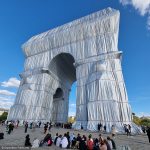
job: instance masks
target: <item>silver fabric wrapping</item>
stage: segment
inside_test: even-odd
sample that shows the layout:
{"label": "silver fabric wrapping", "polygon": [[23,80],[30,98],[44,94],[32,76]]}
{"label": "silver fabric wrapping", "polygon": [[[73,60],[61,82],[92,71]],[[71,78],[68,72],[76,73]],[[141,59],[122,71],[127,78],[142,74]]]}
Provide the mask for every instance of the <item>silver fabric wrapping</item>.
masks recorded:
{"label": "silver fabric wrapping", "polygon": [[[20,74],[22,80],[14,104],[9,111],[8,120],[13,120],[44,121],[67,122],[68,112],[68,102],[70,89],[72,84],[75,80],[77,81],[76,122],[73,126],[77,129],[81,128],[81,124],[85,129],[92,130],[97,130],[97,124],[101,123],[107,127],[107,131],[110,132],[112,124],[116,127],[116,131],[124,133],[123,124],[130,124],[132,127],[132,132],[137,133],[141,132],[139,128],[134,124],[132,122],[132,113],[130,105],[128,103],[128,98],[122,73],[121,62],[121,53],[123,52],[118,51],[118,42],[119,20],[120,15],[118,11],[111,8],[107,8],[72,22],[48,31],[35,36],[28,40],[22,47],[26,56],[24,67],[24,72]],[[68,62],[69,58],[65,57],[63,62],[59,59],[54,59],[60,54],[70,54],[74,60],[75,73],[73,73],[73,69],[68,63],[68,68],[65,67],[64,62]],[[63,89],[63,97],[56,99],[52,98],[58,88]]]}

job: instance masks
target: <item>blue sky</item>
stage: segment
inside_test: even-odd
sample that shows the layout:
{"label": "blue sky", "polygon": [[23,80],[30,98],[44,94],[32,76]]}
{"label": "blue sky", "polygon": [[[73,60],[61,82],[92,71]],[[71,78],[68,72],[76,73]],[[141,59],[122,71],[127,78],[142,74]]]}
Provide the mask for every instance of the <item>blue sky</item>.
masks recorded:
{"label": "blue sky", "polygon": [[[46,0],[0,0],[0,107],[9,108],[12,104],[15,98],[15,94],[19,85],[19,73],[23,72],[24,58],[25,60],[21,47],[21,45],[31,37],[36,34],[43,32],[63,24],[84,16],[97,11],[103,9],[107,7],[111,7],[120,10],[121,16],[120,24],[119,41],[119,50],[123,51],[123,57],[122,64],[125,82],[129,98],[129,103],[131,104],[133,112],[139,115],[150,115],[150,69],[150,4],[150,0],[81,0],[54,0],[56,1]],[[75,102],[76,104],[75,96],[75,85],[74,83],[70,97],[70,114],[74,114],[75,110]]]}

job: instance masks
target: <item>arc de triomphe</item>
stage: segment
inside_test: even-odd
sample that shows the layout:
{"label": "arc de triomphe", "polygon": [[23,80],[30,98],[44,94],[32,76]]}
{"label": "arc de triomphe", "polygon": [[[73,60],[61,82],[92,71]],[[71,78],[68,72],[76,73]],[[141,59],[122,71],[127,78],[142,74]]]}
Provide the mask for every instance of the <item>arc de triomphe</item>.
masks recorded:
{"label": "arc de triomphe", "polygon": [[75,128],[79,128],[81,125],[90,130],[97,130],[97,124],[100,123],[107,126],[107,130],[110,131],[111,126],[115,125],[118,132],[123,131],[123,124],[132,124],[135,130],[137,129],[132,122],[132,112],[129,104],[128,103],[128,98],[122,73],[121,60],[122,51],[118,51],[118,42],[119,20],[120,12],[111,8],[106,9],[102,10],[48,31],[32,37],[22,46],[26,57],[24,67],[24,72],[20,74],[21,78],[21,82],[14,105],[11,108],[9,113],[8,120],[46,121],[63,122],[61,123],[67,122],[68,114],[69,93],[73,82],[77,82],[76,113],[76,121]]}

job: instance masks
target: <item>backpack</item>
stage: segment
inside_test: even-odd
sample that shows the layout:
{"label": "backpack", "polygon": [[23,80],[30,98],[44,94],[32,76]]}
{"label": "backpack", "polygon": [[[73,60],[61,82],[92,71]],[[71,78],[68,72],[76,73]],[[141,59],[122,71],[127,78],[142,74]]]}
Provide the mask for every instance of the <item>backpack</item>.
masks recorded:
{"label": "backpack", "polygon": [[51,146],[52,144],[52,140],[50,138],[47,143],[48,143],[48,146]]}

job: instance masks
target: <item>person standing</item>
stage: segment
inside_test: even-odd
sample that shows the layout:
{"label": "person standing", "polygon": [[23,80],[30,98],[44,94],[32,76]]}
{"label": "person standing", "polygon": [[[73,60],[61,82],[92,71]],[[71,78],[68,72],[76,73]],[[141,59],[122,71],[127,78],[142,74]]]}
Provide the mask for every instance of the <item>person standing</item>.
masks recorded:
{"label": "person standing", "polygon": [[46,134],[48,126],[47,124],[44,124],[44,134]]}
{"label": "person standing", "polygon": [[33,123],[32,121],[30,124],[30,129],[32,129]]}
{"label": "person standing", "polygon": [[146,130],[149,141],[150,144],[150,127],[148,127],[147,130]]}
{"label": "person standing", "polygon": [[51,131],[52,125],[51,121],[49,124],[49,131]]}
{"label": "person standing", "polygon": [[98,126],[97,127],[99,132],[100,130],[100,124],[98,122]]}
{"label": "person standing", "polygon": [[99,128],[100,126],[100,131],[102,131],[103,126],[100,122]]}
{"label": "person standing", "polygon": [[131,136],[131,126],[132,125],[128,124],[129,135]]}
{"label": "person standing", "polygon": [[13,129],[13,126],[11,122],[8,126],[8,134],[10,134]]}
{"label": "person standing", "polygon": [[112,131],[112,137],[115,138],[116,133],[116,129],[114,125],[113,124],[111,129]]}
{"label": "person standing", "polygon": [[39,123],[39,129],[41,125],[41,120]]}
{"label": "person standing", "polygon": [[106,125],[104,125],[104,131],[106,134]]}
{"label": "person standing", "polygon": [[25,125],[25,133],[27,133],[28,126],[28,122],[26,122]]}

